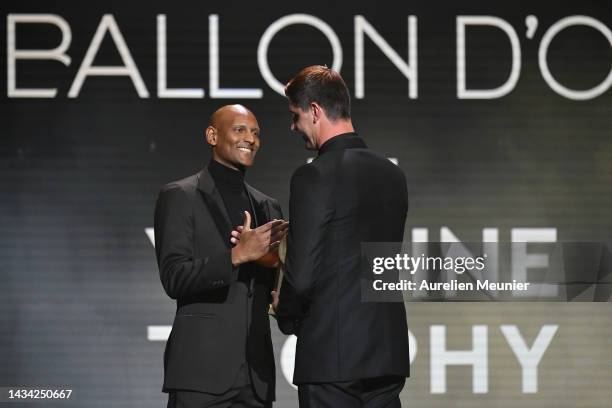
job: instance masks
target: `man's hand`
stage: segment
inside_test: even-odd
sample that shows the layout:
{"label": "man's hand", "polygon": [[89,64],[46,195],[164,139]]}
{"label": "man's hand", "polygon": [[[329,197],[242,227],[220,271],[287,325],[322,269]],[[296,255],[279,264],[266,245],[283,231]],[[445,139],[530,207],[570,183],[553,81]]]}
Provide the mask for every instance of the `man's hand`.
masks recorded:
{"label": "man's hand", "polygon": [[237,226],[236,229],[232,230],[230,239],[231,243],[235,245],[238,244],[238,243],[240,239],[240,235],[242,232],[243,228],[242,224],[241,226]]}
{"label": "man's hand", "polygon": [[272,290],[271,292],[272,302],[270,305],[275,315],[276,313],[279,302],[279,292],[276,290]]}
{"label": "man's hand", "polygon": [[258,259],[270,251],[278,248],[280,241],[287,231],[288,225],[287,221],[275,219],[255,229],[250,229],[251,220],[251,216],[249,212],[245,210],[245,221],[243,226],[239,226],[236,230],[232,231],[231,242],[236,245],[232,249],[232,264],[235,266]]}

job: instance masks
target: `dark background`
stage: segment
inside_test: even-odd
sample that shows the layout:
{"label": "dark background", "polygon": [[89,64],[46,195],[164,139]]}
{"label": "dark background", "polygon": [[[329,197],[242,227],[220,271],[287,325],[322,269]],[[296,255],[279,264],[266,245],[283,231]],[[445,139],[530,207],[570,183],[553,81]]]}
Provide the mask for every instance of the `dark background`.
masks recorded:
{"label": "dark background", "polygon": [[[170,325],[175,310],[160,286],[152,245],[144,231],[152,226],[155,197],[161,185],[197,172],[210,157],[203,135],[210,114],[225,103],[243,103],[255,113],[262,129],[262,147],[246,178],[255,187],[280,200],[286,213],[291,172],[311,156],[299,136],[290,133],[286,100],[266,85],[257,66],[257,45],[266,28],[285,15],[304,12],[328,22],[341,40],[344,58],[341,72],[352,92],[354,88],[354,15],[363,15],[401,57],[407,59],[407,15],[418,17],[418,99],[408,98],[408,82],[367,36],[365,40],[365,98],[352,100],[354,125],[372,149],[397,160],[407,177],[410,199],[406,236],[415,228],[428,228],[430,241],[438,240],[440,227],[447,226],[463,241],[481,241],[483,228],[499,228],[499,241],[509,241],[512,227],[557,228],[558,241],[611,241],[612,192],[612,91],[587,101],[569,100],[554,92],[543,79],[537,61],[538,46],[546,28],[569,15],[588,15],[612,29],[612,10],[607,2],[496,2],[472,1],[366,2],[250,2],[4,1],[0,7],[0,78],[7,78],[7,15],[23,13],[57,14],[69,23],[72,33],[69,67],[57,61],[17,60],[17,88],[58,88],[56,98],[9,98],[5,79],[0,81],[0,299],[0,386],[68,387],[74,389],[72,400],[45,404],[95,407],[164,407],[161,389],[163,342],[147,340],[148,325]],[[612,316],[609,304],[409,304],[409,325],[418,342],[418,353],[403,395],[404,406],[608,406],[612,373],[610,346]],[[520,38],[523,65],[514,91],[499,99],[458,100],[456,90],[456,17],[460,15],[495,15],[511,24]],[[612,68],[612,47],[600,32],[585,26],[573,26],[555,36],[547,55],[553,77],[570,89],[589,89],[603,81]],[[151,97],[140,99],[129,77],[87,77],[77,99],[66,96],[103,14],[113,14]],[[473,394],[470,366],[448,368],[446,394],[430,393],[428,344],[431,325],[447,325],[447,348],[470,349],[472,325],[487,325],[489,334],[489,393]],[[508,79],[512,59],[508,37],[495,27],[468,27],[466,37],[468,88],[495,88]],[[270,46],[268,60],[273,74],[283,83],[308,64],[333,64],[329,41],[313,26],[295,25],[278,32]],[[538,394],[522,394],[520,368],[497,326],[516,323],[529,346],[543,324],[559,324],[559,329],[540,365]],[[262,88],[262,99],[211,99],[209,94],[208,15],[219,15],[220,87]],[[157,97],[156,15],[167,15],[167,81],[170,88],[205,88],[204,99],[162,99]],[[17,24],[17,49],[50,49],[61,43],[60,29],[50,24]],[[295,407],[297,398],[277,363],[277,407]],[[93,65],[122,65],[116,46],[107,33]],[[540,21],[533,40],[525,37],[525,17],[532,13]],[[272,322],[277,357],[285,339]]]}

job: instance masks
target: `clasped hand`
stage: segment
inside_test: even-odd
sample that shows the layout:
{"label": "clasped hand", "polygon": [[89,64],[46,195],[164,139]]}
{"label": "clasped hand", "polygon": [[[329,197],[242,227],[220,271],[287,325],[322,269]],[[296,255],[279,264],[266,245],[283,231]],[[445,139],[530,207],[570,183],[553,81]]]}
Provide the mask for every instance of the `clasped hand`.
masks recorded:
{"label": "clasped hand", "polygon": [[257,260],[269,253],[277,250],[281,240],[286,234],[288,229],[289,223],[281,219],[274,219],[263,225],[253,229],[250,228],[251,222],[251,216],[248,211],[244,211],[245,217],[244,224],[231,232],[230,242],[235,245],[232,249],[232,264],[235,266],[248,262]]}

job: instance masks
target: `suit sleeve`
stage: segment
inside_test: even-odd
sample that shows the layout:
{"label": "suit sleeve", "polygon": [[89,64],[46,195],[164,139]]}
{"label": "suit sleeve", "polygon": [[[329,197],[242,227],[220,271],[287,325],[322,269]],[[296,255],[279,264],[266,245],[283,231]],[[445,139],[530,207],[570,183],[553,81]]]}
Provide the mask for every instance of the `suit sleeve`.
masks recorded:
{"label": "suit sleeve", "polygon": [[[282,284],[281,294],[282,300],[283,298],[282,308],[279,306],[273,316],[277,321],[278,326],[281,332],[288,335],[291,334],[297,334],[300,320],[303,316],[300,300],[294,294],[290,285],[284,280]],[[282,209],[279,203],[275,200],[270,200],[270,218],[284,219]],[[273,283],[276,283],[276,278]],[[272,290],[273,286],[269,289]],[[272,300],[270,297],[270,303]]]}
{"label": "suit sleeve", "polygon": [[[282,209],[278,201],[274,199],[270,199],[268,203],[269,215],[269,222],[273,219],[284,219]],[[272,291],[275,286],[277,278],[277,274],[278,272],[276,268],[269,268],[272,272],[273,279],[270,281],[270,285],[269,290]],[[272,303],[272,298],[270,295],[269,302]]]}
{"label": "suit sleeve", "polygon": [[302,298],[302,302],[308,303],[311,290],[316,283],[319,270],[323,260],[324,244],[329,224],[332,218],[333,212],[330,193],[332,181],[324,178],[316,167],[312,165],[304,165],[297,170],[292,177],[290,191],[290,223],[288,242],[288,249],[285,278],[297,296]]}
{"label": "suit sleeve", "polygon": [[167,186],[160,192],[156,205],[154,222],[155,238],[155,247],[161,282],[168,296],[174,299],[196,296],[204,291],[219,288],[230,284],[234,277],[236,271],[231,262],[231,253],[230,249],[220,251],[203,258],[195,258],[193,253],[194,229],[194,219],[192,203],[187,193],[177,184]]}
{"label": "suit sleeve", "polygon": [[286,279],[283,282],[279,296],[279,303],[275,315],[279,329],[282,333],[288,335],[292,334],[299,335],[299,330],[302,319],[307,315],[308,307],[306,303],[296,294],[294,289]]}

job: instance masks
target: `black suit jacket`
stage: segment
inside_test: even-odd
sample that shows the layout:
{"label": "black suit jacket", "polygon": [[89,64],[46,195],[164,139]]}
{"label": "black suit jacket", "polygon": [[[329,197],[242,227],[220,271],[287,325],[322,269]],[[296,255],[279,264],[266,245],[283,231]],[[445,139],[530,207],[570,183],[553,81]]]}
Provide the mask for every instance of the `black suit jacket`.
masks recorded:
{"label": "black suit jacket", "polygon": [[393,375],[409,376],[409,358],[405,305],[401,302],[385,303],[361,301],[361,274],[360,263],[362,242],[401,242],[408,207],[406,180],[400,168],[368,149],[362,139],[353,134],[335,136],[323,145],[314,161],[297,169],[291,178],[290,207],[290,223],[285,277],[281,291],[278,312],[280,329],[287,334],[293,332],[298,336],[293,383],[297,384],[321,382],[338,382]]}
{"label": "black suit jacket", "polygon": [[[275,393],[275,371],[268,315],[268,308],[275,270],[253,264],[253,280],[246,279],[231,264],[230,221],[222,199],[206,166],[202,171],[185,179],[167,184],[159,193],[155,213],[155,246],[161,281],[166,293],[177,302],[176,314],[164,356],[164,392],[174,389],[200,391],[219,394],[228,390],[234,382],[241,364],[248,361],[254,386],[258,396],[265,400],[273,400]],[[257,223],[261,225],[273,218],[282,218],[282,213],[278,202],[247,185]]]}

